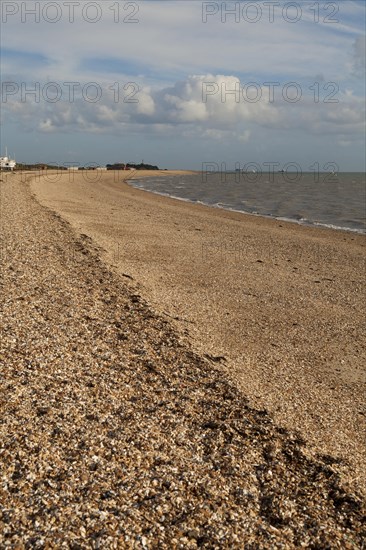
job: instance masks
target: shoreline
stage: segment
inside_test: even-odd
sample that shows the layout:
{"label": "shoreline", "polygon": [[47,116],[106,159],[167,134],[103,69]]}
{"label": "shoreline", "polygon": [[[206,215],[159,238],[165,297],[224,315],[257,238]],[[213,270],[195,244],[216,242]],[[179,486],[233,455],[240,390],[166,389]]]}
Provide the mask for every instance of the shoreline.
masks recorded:
{"label": "shoreline", "polygon": [[132,184],[133,178],[130,180],[126,180],[125,183],[136,189],[149,192],[159,196],[193,204],[200,204],[209,208],[220,209],[241,214],[274,220],[275,221],[289,223],[294,223],[301,226],[328,229],[332,231],[340,231],[348,233],[353,233],[366,236],[366,230],[357,229],[338,226],[332,224],[328,224],[317,222],[304,221],[283,217],[278,217],[268,214],[268,215],[231,208],[218,205],[209,204],[202,201],[198,201],[191,199],[180,197],[138,187],[134,187]]}
{"label": "shoreline", "polygon": [[365,413],[366,349],[363,330],[364,308],[364,279],[363,275],[365,240],[363,235],[297,224],[179,201],[136,188],[122,181],[107,177],[93,187],[78,176],[72,184],[63,179],[62,185],[30,183],[40,202],[67,218],[78,233],[85,233],[103,249],[102,257],[116,272],[129,278],[131,287],[143,295],[158,312],[167,315],[199,354],[222,358],[218,363],[256,407],[267,409],[282,426],[299,429],[317,453],[327,453],[349,462],[342,472],[346,479],[356,479],[366,493]]}
{"label": "shoreline", "polygon": [[[52,190],[37,182],[37,197],[33,186],[9,175],[1,185],[1,213],[2,285],[6,298],[1,305],[2,335],[0,341],[1,385],[7,397],[0,404],[2,419],[0,426],[1,462],[3,480],[0,543],[6,546],[60,546],[64,545],[144,548],[157,545],[163,549],[208,547],[242,548],[244,544],[269,549],[280,547],[361,545],[366,535],[364,522],[365,506],[362,482],[343,459],[319,452],[296,432],[296,425],[288,430],[261,407],[254,408],[248,399],[250,380],[240,389],[205,341],[203,353],[197,355],[179,323],[158,312],[141,281],[124,272],[128,258],[124,257],[120,267],[112,270],[105,261],[108,255],[98,242],[79,230],[95,231],[85,223],[89,216],[99,226],[111,221],[115,235],[118,228],[99,201],[105,199],[118,208],[112,185],[90,188],[77,181],[68,189],[65,182]],[[136,223],[133,231],[142,230],[143,212],[155,220],[145,228],[150,235],[163,220],[157,218],[173,207],[128,191],[122,197],[118,188],[123,224],[131,213]],[[197,218],[185,208],[178,230],[198,231]],[[38,195],[48,191],[48,206],[40,204]],[[102,207],[104,214],[97,219],[91,205]],[[158,262],[161,275],[169,264],[160,257]],[[80,225],[66,221],[76,211]],[[173,226],[180,209],[172,208]],[[66,214],[55,213],[56,202]],[[183,217],[186,224],[195,221],[193,228],[183,227]],[[153,270],[152,255],[147,265]],[[266,232],[256,223],[256,231]],[[295,397],[287,392],[288,401]]]}
{"label": "shoreline", "polygon": [[[314,222],[307,220],[300,220],[293,218],[281,217],[277,217],[271,214],[262,214],[228,207],[217,204],[209,204],[204,202],[163,193],[148,189],[141,188],[133,186],[132,181],[135,179],[153,179],[157,177],[171,176],[178,177],[181,175],[197,175],[203,173],[196,170],[166,170],[152,170],[110,171],[118,174],[121,182],[139,191],[143,191],[169,199],[185,202],[194,205],[201,205],[208,208],[216,209],[271,220],[275,222],[280,222],[294,224],[304,227],[349,233],[357,235],[366,236],[366,230],[340,226],[318,222]],[[92,170],[84,170],[76,173],[81,176],[84,173],[95,173],[98,171]],[[34,171],[17,171],[13,173],[33,175]],[[39,171],[34,177],[38,178],[45,175]],[[56,173],[66,176],[64,171]],[[105,172],[99,172],[99,174],[105,174]],[[229,174],[236,172],[227,172]],[[48,172],[53,174],[53,171]],[[358,174],[358,172],[353,173]]]}
{"label": "shoreline", "polygon": [[[300,219],[283,216],[276,216],[270,213],[268,214],[253,212],[227,206],[228,205],[223,206],[219,203],[213,204],[199,200],[192,199],[185,197],[176,196],[172,194],[157,191],[140,187],[135,187],[132,183],[134,179],[140,180],[137,170],[133,178],[125,180],[125,183],[134,187],[137,189],[146,191],[160,196],[194,204],[201,204],[210,208],[214,208],[223,209],[232,212],[236,212],[253,216],[257,216],[264,218],[291,223],[294,223],[302,226],[328,229],[338,231],[340,231],[362,235],[366,235],[366,229],[341,226],[334,223],[319,222],[306,219]],[[149,176],[145,175],[140,179],[146,179],[146,177],[154,180],[154,175]],[[193,172],[188,175],[197,175],[203,172]],[[183,172],[181,171],[177,171],[176,178]],[[159,173],[159,177],[164,176],[164,173]],[[175,175],[172,171],[168,175]],[[235,172],[228,172],[229,175]]]}

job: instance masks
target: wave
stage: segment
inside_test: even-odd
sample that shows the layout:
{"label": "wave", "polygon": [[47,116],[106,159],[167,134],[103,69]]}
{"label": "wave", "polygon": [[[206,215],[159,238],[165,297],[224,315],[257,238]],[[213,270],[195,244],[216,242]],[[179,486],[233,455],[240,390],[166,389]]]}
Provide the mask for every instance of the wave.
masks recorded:
{"label": "wave", "polygon": [[[158,183],[168,183],[162,178],[154,179],[150,178],[147,180],[129,180],[125,182],[136,188],[158,195],[193,204],[200,204],[212,208],[219,208],[225,210],[247,215],[256,216],[302,225],[321,227],[333,230],[350,232],[365,235],[366,229],[352,227],[335,223],[325,222],[312,220],[302,215],[296,214],[278,215],[274,213],[267,213],[259,212],[253,207],[251,209],[246,200],[238,200],[243,205],[239,207],[225,202],[218,201],[213,203],[208,200],[202,200],[202,197],[199,198],[194,196],[188,197],[183,197],[173,192],[153,190],[147,186]],[[187,188],[183,185],[176,185],[173,191],[183,188]]]}

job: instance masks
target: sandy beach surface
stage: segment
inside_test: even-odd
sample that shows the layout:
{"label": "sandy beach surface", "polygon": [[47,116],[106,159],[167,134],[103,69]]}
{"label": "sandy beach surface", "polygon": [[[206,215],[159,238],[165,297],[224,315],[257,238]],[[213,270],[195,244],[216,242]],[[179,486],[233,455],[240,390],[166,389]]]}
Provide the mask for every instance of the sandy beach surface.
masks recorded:
{"label": "sandy beach surface", "polygon": [[1,352],[3,393],[0,456],[2,464],[1,546],[13,548],[29,547],[126,548],[290,548],[301,547],[362,548],[365,538],[366,455],[365,450],[365,237],[356,234],[316,229],[182,202],[136,190],[121,181],[135,174],[92,172],[35,177],[30,174],[1,174],[1,238],[3,295]]}

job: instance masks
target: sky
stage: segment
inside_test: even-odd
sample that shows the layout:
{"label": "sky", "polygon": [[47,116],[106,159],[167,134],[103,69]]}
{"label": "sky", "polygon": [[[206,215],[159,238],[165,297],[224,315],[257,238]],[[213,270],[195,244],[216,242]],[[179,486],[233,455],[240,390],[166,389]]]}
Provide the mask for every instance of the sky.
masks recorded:
{"label": "sky", "polygon": [[67,165],[103,165],[116,162],[144,162],[171,169],[200,169],[209,162],[230,170],[253,162],[264,167],[270,164],[280,169],[294,163],[304,171],[326,170],[329,163],[336,163],[340,171],[365,171],[365,1],[341,0],[330,2],[317,1],[203,2],[197,0],[89,1],[1,1],[1,155],[7,153],[19,162],[43,162]]}

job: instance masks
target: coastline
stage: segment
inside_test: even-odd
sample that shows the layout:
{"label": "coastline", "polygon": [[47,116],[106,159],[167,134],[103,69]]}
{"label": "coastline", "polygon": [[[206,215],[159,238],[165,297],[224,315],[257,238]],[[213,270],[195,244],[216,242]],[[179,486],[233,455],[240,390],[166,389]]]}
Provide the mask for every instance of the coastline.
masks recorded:
{"label": "coastline", "polygon": [[215,208],[246,215],[247,216],[251,216],[270,219],[278,222],[293,223],[302,226],[320,228],[328,229],[336,231],[343,231],[347,233],[352,233],[360,235],[366,235],[365,231],[347,227],[337,226],[333,224],[328,224],[317,222],[312,222],[303,220],[299,220],[286,217],[279,217],[267,214],[259,214],[255,212],[246,211],[219,205],[220,204],[211,205],[202,201],[198,201],[191,199],[176,196],[148,189],[133,186],[132,182],[133,178],[130,180],[126,180],[126,184],[130,185],[135,188],[141,190],[163,197],[169,198],[191,204],[199,204],[211,208]]}
{"label": "coastline", "polygon": [[[67,219],[78,232],[88,235],[103,249],[103,259],[119,273],[128,275],[131,285],[139,290],[157,311],[168,316],[198,353],[223,358],[219,363],[249,398],[255,407],[268,409],[279,424],[300,430],[317,452],[331,454],[350,462],[344,469],[345,478],[354,479],[364,491],[366,487],[365,418],[366,352],[363,330],[364,308],[364,236],[352,233],[296,224],[219,209],[160,196],[128,185],[122,179],[131,179],[132,173],[116,180],[109,174],[94,186],[78,174],[71,183],[63,175],[62,184],[32,182],[31,187],[40,201]],[[135,173],[139,178],[152,175]]]}
{"label": "coastline", "polygon": [[[135,221],[133,229],[156,239],[158,227],[164,227],[166,239],[175,235],[167,233],[167,213],[191,239],[210,225],[206,209],[199,209],[199,218],[191,209],[178,213],[172,202],[152,200],[147,194],[134,193],[127,187],[117,203],[111,185],[92,188],[75,179],[72,189],[64,182],[52,189],[48,182],[36,182],[36,188],[15,175],[6,175],[1,183],[1,217],[2,285],[6,298],[1,307],[1,384],[5,397],[1,402],[2,421],[0,428],[2,480],[1,545],[24,546],[132,547],[191,548],[203,547],[242,548],[243,543],[264,548],[310,546],[358,547],[365,538],[365,503],[360,494],[362,486],[349,464],[306,444],[300,434],[274,421],[271,414],[251,404],[249,376],[243,391],[206,342],[202,355],[191,349],[195,334],[185,335],[183,321],[175,321],[154,307],[142,278],[131,280],[132,260],[145,259],[152,270],[146,274],[153,280],[154,256],[125,253],[112,270],[105,262],[109,253],[80,229],[99,234],[111,224],[115,236],[121,229],[103,200],[111,200],[126,231],[129,214]],[[245,232],[258,231],[262,242],[268,233],[266,227],[247,221]],[[170,264],[161,249],[156,261],[163,275]],[[232,231],[238,222],[223,215],[220,230],[226,222]],[[249,268],[250,247],[247,241],[246,262]],[[143,214],[155,221],[146,225]],[[71,225],[63,219],[75,217]],[[257,376],[254,363],[250,375]],[[103,209],[96,218],[95,207]],[[58,215],[56,206],[67,213]],[[196,291],[192,279],[190,289]]]}
{"label": "coastline", "polygon": [[[273,220],[293,223],[310,227],[322,228],[348,232],[362,235],[366,235],[366,229],[358,224],[351,220],[351,225],[340,225],[342,221],[313,219],[297,215],[291,216],[290,211],[287,215],[285,212],[276,214],[272,212],[259,212],[241,206],[234,200],[231,205],[228,203],[215,202],[210,202],[208,198],[206,200],[201,197],[200,199],[189,197],[190,193],[185,195],[179,194],[179,191],[172,186],[169,191],[160,191],[154,188],[154,180],[156,180],[153,175],[148,179],[152,180],[152,185],[148,182],[147,186],[139,184],[135,185],[133,181],[135,179],[140,180],[137,172],[136,177],[126,180],[127,183],[138,189],[148,191],[158,195],[193,204],[201,204],[213,208],[218,208],[233,212],[242,213],[248,215],[271,219]],[[201,172],[197,172],[190,175],[201,175]],[[161,174],[159,174],[158,179],[161,180]],[[359,201],[364,202],[361,196]],[[140,179],[145,180],[146,176]],[[240,203],[246,202],[241,200]],[[192,193],[192,187],[190,192]]]}

